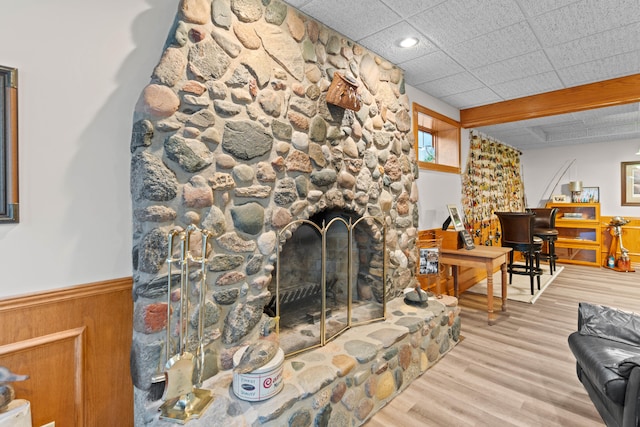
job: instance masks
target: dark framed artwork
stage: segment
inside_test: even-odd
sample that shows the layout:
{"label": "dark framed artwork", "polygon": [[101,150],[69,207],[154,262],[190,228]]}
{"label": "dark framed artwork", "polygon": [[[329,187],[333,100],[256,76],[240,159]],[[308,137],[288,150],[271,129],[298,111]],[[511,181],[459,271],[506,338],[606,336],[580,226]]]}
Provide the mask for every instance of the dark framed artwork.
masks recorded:
{"label": "dark framed artwork", "polygon": [[17,76],[17,69],[8,67],[0,66],[0,222],[18,222],[19,218],[18,189],[18,112],[17,99],[18,95]]}
{"label": "dark framed artwork", "polygon": [[636,161],[632,162],[621,162],[621,204],[624,206],[640,206],[640,161]]}

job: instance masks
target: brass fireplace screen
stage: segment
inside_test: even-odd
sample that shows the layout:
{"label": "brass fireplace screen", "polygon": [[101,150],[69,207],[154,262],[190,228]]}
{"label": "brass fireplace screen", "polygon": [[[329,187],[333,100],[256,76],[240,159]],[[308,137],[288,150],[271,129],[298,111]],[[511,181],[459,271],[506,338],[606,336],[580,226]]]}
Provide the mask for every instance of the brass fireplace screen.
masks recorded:
{"label": "brass fireplace screen", "polygon": [[384,319],[386,300],[386,227],[381,217],[362,217],[340,211],[325,211],[307,220],[294,221],[279,232],[278,241],[275,288],[272,299],[265,310],[275,317],[281,345],[288,356],[317,347],[323,346],[351,327]]}

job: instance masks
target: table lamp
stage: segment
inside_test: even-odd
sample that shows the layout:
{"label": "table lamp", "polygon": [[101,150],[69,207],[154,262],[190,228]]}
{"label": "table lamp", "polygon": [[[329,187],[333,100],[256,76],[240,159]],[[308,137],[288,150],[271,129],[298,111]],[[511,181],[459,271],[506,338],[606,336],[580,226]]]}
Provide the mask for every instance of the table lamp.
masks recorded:
{"label": "table lamp", "polygon": [[569,184],[569,190],[571,191],[572,195],[572,202],[577,204],[580,200],[580,194],[582,190],[583,186],[582,185],[582,181],[571,181]]}

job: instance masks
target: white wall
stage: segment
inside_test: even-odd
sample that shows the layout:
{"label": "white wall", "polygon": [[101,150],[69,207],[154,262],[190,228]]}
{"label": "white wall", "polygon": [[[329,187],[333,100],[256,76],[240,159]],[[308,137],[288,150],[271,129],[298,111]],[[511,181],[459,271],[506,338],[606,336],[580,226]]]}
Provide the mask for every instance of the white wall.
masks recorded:
{"label": "white wall", "polygon": [[20,224],[0,224],[0,298],[122,277],[131,276],[131,208],[129,186],[130,141],[134,106],[158,60],[178,6],[178,0],[59,0],[53,1],[22,0],[3,2],[0,17],[0,65],[18,67],[19,97],[19,150]]}
{"label": "white wall", "polygon": [[[559,183],[553,194],[560,194],[571,195],[567,185],[571,181],[581,180],[586,187],[600,187],[600,193],[601,215],[613,216],[617,215],[633,217],[640,217],[640,207],[621,206],[621,162],[640,161],[640,156],[635,155],[640,145],[640,141],[636,140],[622,141],[586,144],[579,147],[570,146],[524,151],[521,157],[524,178],[525,192],[528,206],[533,207],[544,204],[549,197],[552,190],[559,177]],[[561,179],[560,176],[569,164],[572,164]]]}
{"label": "white wall", "polygon": [[[0,224],[0,298],[122,277],[131,276],[131,206],[129,188],[130,139],[134,106],[159,58],[178,6],[179,0],[59,0],[52,2],[37,0],[4,2],[0,16],[0,64],[19,68],[19,110],[20,224]],[[530,206],[540,197],[548,180],[566,159],[577,158],[576,178],[591,186],[600,186],[603,215],[640,216],[639,208],[620,207],[619,162],[636,160],[637,141],[602,144],[592,144],[576,153],[572,147],[525,152],[523,156],[525,187]],[[461,204],[461,179],[459,175],[421,170],[419,180],[420,229],[438,227],[446,217],[446,204]],[[459,120],[458,110],[407,85],[409,99],[453,119]],[[469,143],[467,131],[462,132],[462,167],[466,165]]]}
{"label": "white wall", "polygon": [[[419,229],[439,228],[448,216],[446,205],[451,203],[461,207],[461,175],[449,173],[425,170],[420,169],[418,183],[419,197],[418,203],[419,213]],[[459,122],[459,110],[417,89],[407,85],[406,90],[409,100],[448,117]],[[463,170],[466,164],[469,150],[469,132],[463,129],[461,137],[461,166]]]}

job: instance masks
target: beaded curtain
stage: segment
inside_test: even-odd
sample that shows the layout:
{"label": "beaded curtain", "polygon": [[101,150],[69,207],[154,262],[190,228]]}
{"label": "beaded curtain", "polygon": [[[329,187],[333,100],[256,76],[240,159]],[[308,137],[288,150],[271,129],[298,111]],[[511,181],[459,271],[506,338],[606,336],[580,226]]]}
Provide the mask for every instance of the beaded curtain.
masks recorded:
{"label": "beaded curtain", "polygon": [[513,148],[485,136],[475,131],[471,131],[470,151],[466,168],[462,176],[462,204],[468,227],[473,238],[475,244],[488,246],[499,245],[499,221],[494,212],[499,211],[520,212],[524,211],[524,190],[521,175],[520,152]]}

